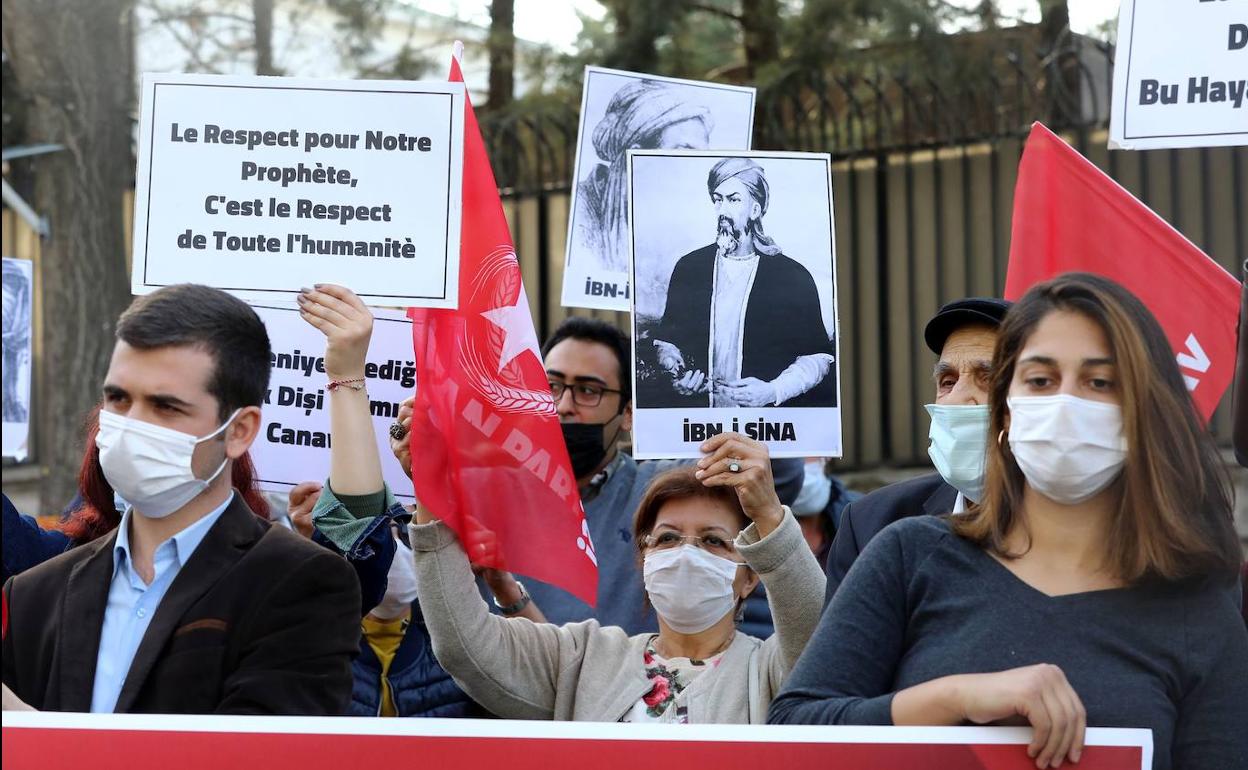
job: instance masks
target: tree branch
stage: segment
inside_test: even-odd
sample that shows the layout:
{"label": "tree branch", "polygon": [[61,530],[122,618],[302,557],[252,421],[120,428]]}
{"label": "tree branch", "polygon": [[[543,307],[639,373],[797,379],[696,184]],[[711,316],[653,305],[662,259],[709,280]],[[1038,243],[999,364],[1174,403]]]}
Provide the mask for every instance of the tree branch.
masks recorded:
{"label": "tree branch", "polygon": [[701,11],[710,14],[726,18],[737,23],[742,23],[744,19],[740,15],[719,7],[707,3],[695,2],[690,2],[686,5],[691,10]]}

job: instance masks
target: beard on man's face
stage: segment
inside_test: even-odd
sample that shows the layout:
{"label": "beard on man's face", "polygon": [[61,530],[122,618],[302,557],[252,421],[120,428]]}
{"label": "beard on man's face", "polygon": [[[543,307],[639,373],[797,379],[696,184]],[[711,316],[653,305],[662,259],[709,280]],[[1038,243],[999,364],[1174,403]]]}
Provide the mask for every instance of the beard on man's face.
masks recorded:
{"label": "beard on man's face", "polygon": [[735,250],[739,244],[741,236],[741,232],[727,215],[719,215],[717,223],[717,235],[716,242],[718,254],[722,256]]}

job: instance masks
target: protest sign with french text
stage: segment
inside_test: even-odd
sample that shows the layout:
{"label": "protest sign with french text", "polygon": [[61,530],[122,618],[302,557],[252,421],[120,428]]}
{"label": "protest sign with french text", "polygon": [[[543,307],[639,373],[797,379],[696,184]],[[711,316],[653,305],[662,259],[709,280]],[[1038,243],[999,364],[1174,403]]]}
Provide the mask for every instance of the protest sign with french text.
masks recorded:
{"label": "protest sign with french text", "polygon": [[326,81],[278,78],[148,74],[143,77],[134,216],[132,288],[137,295],[179,282],[205,283],[253,301],[290,301],[300,288],[320,282],[348,285],[369,305],[451,307],[457,304],[464,92],[461,84],[390,81]]}
{"label": "protest sign with french text", "polygon": [[1129,150],[1240,145],[1248,145],[1248,2],[1242,0],[1122,0],[1119,13],[1109,147]]}

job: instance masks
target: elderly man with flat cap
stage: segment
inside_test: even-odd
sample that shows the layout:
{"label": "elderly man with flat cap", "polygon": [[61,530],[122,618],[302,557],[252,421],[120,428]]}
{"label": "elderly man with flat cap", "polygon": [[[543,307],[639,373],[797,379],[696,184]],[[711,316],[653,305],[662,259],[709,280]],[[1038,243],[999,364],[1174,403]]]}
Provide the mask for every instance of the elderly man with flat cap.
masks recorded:
{"label": "elderly man with flat cap", "polygon": [[931,418],[929,455],[938,472],[883,487],[846,506],[827,562],[826,608],[856,558],[874,536],[891,523],[907,516],[960,513],[969,502],[977,502],[982,489],[988,422],[987,394],[997,333],[1011,303],[997,298],[966,298],[944,305],[925,327],[925,344],[940,358],[933,369],[936,402],[925,406]]}
{"label": "elderly man with flat cap", "polygon": [[708,407],[834,406],[837,390],[833,370],[833,345],[823,321],[818,290],[808,270],[789,256],[764,232],[763,219],[769,205],[770,191],[763,167],[746,157],[721,159],[709,172],[707,187],[716,216],[716,241],[681,257],[673,270],[663,317],[651,336],[658,365],[671,379],[671,388],[659,388],[654,402],[644,406],[669,407],[696,406]]}

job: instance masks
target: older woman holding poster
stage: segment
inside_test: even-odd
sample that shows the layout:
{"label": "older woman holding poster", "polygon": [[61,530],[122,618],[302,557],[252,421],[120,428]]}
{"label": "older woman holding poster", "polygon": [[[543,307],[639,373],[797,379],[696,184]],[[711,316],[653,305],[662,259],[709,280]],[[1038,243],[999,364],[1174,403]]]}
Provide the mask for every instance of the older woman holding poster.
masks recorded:
{"label": "older woman holding poster", "polygon": [[1029,723],[1035,728],[1029,752],[1040,769],[1080,760],[1086,726],[1151,728],[1156,768],[1248,768],[1248,636],[1237,611],[1239,553],[1226,477],[1214,443],[1197,414],[1166,338],[1154,316],[1127,290],[1100,276],[1069,274],[1033,287],[1004,318],[996,350],[989,399],[991,410],[986,485],[979,504],[952,518],[916,517],[895,523],[876,536],[849,572],[789,683],[770,709],[773,722],[786,723],[934,725]]}
{"label": "older woman holding poster", "polygon": [[[618,627],[601,627],[595,619],[561,626],[490,614],[475,585],[469,554],[483,562],[495,546],[489,535],[466,545],[421,507],[410,530],[420,602],[439,662],[475,701],[497,715],[510,718],[691,723],[762,723],[769,704],[818,623],[825,579],[790,510],[776,498],[766,447],[736,434],[722,434],[702,445],[706,456],[696,465],[656,476],[641,503],[632,527],[648,595],[659,616],[660,633],[630,636]],[[331,482],[322,495],[339,493],[337,479],[345,475],[342,493],[358,497],[384,489],[367,398],[362,397],[330,400],[333,431]],[[361,368],[373,319],[358,298],[340,287],[320,287],[301,296],[302,316],[327,335],[329,349],[354,351]],[[777,633],[764,641],[736,631],[742,605],[761,578],[767,590]]]}

